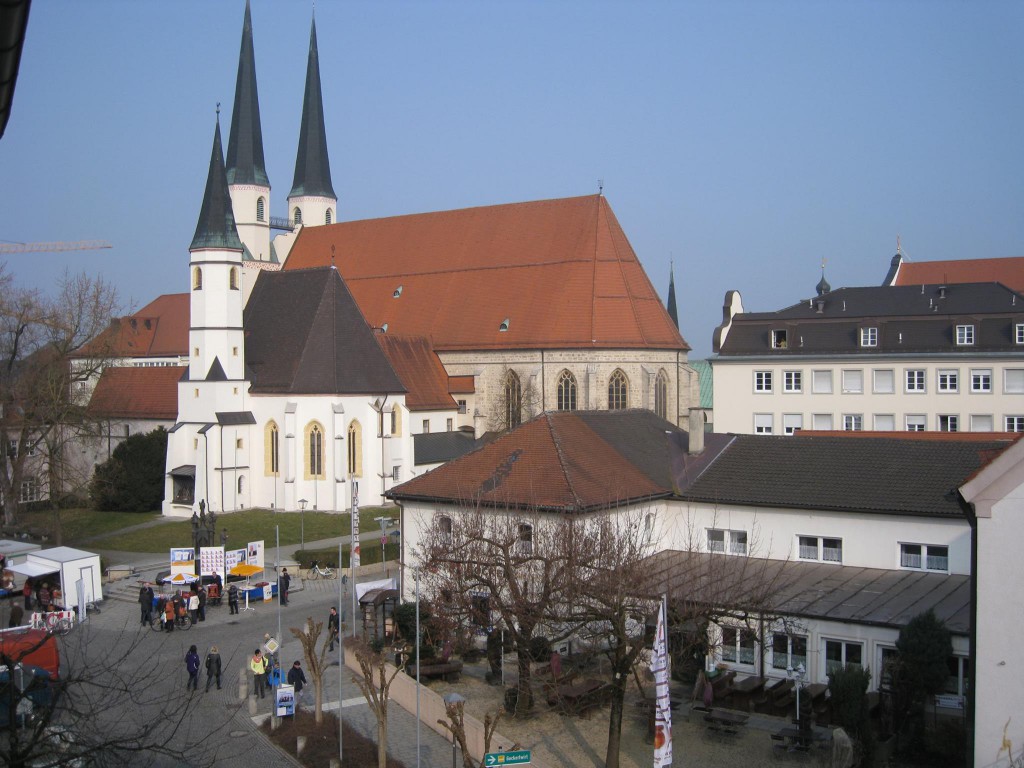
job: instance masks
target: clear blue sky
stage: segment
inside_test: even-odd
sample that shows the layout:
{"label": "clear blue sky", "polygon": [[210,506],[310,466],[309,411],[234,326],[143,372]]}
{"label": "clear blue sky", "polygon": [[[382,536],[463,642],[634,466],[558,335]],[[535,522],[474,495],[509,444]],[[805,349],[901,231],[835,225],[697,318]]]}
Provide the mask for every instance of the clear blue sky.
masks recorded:
{"label": "clear blue sky", "polygon": [[[697,356],[707,356],[726,290],[739,289],[748,311],[776,310],[812,295],[822,257],[832,286],[880,284],[900,234],[905,254],[915,260],[1024,256],[1024,2],[895,1],[507,2],[321,1],[316,10],[329,146],[341,220],[596,193],[598,179],[660,295],[666,294],[670,257],[675,263],[681,329]],[[106,238],[113,250],[8,257],[8,266],[21,284],[46,286],[64,266],[105,274],[137,308],[162,292],[187,291],[186,262],[205,183],[216,102],[220,101],[226,142],[245,2],[166,2],[38,0],[33,4],[11,121],[0,144],[0,239],[12,242]],[[283,215],[294,166],[311,8],[309,3],[254,0],[253,21],[265,147],[274,215]]]}

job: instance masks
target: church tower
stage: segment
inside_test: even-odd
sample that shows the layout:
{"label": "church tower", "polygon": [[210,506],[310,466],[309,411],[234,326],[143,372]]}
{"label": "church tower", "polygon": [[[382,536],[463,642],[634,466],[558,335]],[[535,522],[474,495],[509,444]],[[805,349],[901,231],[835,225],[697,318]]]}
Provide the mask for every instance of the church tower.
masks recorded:
{"label": "church tower", "polygon": [[337,219],[337,199],[332,185],[325,129],[315,21],[315,16],[312,22],[302,116],[293,184],[288,199],[288,214],[290,219],[305,226],[316,226],[335,223]]}
{"label": "church tower", "polygon": [[259,262],[275,261],[271,248],[270,227],[270,185],[265,165],[257,85],[250,5],[247,0],[245,11],[226,163],[226,175],[238,234],[247,252],[244,257]]}
{"label": "church tower", "polygon": [[[188,379],[191,383],[233,380],[238,381],[244,378],[243,315],[241,280],[243,245],[237,234],[224,163],[218,114],[207,181],[201,211],[190,249],[191,259],[190,326],[189,335],[190,351]],[[231,410],[226,403],[219,403],[218,410]]]}

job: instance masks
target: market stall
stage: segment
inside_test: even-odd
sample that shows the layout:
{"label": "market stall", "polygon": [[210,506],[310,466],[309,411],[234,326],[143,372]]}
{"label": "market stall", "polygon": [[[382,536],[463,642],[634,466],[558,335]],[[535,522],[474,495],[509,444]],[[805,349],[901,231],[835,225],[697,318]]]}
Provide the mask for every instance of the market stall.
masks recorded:
{"label": "market stall", "polygon": [[11,565],[9,570],[27,577],[45,580],[50,577],[54,586],[58,586],[63,596],[63,604],[69,607],[79,607],[80,614],[86,603],[92,603],[102,599],[102,577],[99,555],[68,547],[58,547],[28,553],[24,562]]}

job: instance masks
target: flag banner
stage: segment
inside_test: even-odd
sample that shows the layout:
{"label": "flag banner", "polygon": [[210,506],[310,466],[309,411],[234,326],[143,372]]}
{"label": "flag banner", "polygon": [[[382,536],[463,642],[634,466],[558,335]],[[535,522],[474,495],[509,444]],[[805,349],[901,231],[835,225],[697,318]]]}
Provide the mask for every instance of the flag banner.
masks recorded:
{"label": "flag banner", "polygon": [[264,540],[249,542],[247,548],[247,564],[261,568],[265,567],[264,558]]}
{"label": "flag banner", "polygon": [[651,668],[655,681],[655,722],[653,768],[663,768],[672,764],[672,728],[669,689],[670,674],[667,635],[667,599],[663,599],[660,607],[651,663]]}
{"label": "flag banner", "polygon": [[358,568],[361,564],[361,557],[359,539],[359,508],[358,487],[358,483],[353,483],[352,504],[352,513],[350,555],[350,564],[351,568]]}

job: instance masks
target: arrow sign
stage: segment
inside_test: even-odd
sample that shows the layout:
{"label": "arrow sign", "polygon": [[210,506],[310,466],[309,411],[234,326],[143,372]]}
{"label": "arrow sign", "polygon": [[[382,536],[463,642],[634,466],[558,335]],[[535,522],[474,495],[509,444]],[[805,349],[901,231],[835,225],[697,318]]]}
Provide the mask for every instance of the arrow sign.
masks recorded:
{"label": "arrow sign", "polygon": [[499,753],[489,753],[485,755],[484,766],[488,767],[493,766],[522,765],[531,763],[531,752],[528,750],[519,750],[519,751]]}

